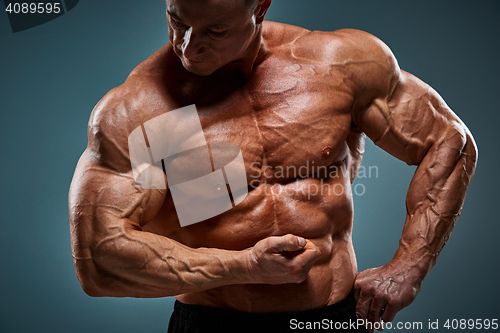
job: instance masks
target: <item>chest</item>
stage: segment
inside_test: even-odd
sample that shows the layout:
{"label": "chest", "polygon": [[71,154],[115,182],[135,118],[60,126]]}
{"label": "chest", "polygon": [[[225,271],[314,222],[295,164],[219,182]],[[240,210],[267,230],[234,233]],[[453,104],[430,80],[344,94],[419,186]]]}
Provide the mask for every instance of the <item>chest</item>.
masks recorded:
{"label": "chest", "polygon": [[345,83],[346,75],[329,66],[301,65],[289,65],[285,66],[271,66],[258,71],[249,83],[240,89],[230,91],[214,103],[197,106],[204,133],[208,142],[232,142],[238,144],[242,151],[248,177],[255,178],[258,173],[266,172],[271,175],[276,168],[299,167],[307,165],[329,165],[343,158],[346,148],[345,141],[350,129],[351,121],[350,110],[352,103],[352,95]]}

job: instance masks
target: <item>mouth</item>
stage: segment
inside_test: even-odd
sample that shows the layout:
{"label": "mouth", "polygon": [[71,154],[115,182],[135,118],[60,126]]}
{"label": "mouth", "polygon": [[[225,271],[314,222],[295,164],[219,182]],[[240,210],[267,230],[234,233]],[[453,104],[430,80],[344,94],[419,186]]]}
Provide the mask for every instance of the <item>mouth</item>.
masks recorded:
{"label": "mouth", "polygon": [[206,61],[208,60],[193,59],[185,57],[184,58],[184,59],[187,63],[192,64],[200,64],[208,62]]}
{"label": "mouth", "polygon": [[197,60],[187,58],[184,59],[189,63],[194,64],[198,64],[203,62],[199,60]]}

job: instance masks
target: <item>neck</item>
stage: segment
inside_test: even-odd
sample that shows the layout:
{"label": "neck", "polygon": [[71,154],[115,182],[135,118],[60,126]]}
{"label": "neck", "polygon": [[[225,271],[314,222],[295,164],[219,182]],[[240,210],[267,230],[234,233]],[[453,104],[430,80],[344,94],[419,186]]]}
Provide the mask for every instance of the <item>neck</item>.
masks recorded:
{"label": "neck", "polygon": [[249,79],[252,77],[254,69],[259,65],[268,57],[269,51],[266,46],[266,44],[262,35],[262,23],[257,27],[256,36],[251,41],[248,46],[244,56],[239,59],[228,64],[219,70],[226,71],[226,70],[239,72],[245,79]]}

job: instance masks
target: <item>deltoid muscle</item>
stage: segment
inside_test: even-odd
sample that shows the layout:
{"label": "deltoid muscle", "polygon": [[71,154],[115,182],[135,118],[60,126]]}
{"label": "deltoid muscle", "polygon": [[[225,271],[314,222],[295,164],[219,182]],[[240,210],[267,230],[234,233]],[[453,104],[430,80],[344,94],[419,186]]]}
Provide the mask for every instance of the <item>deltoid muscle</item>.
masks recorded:
{"label": "deltoid muscle", "polygon": [[187,226],[215,216],[227,211],[244,200],[248,193],[244,161],[239,146],[233,143],[225,142],[219,142],[207,143],[200,122],[195,105],[191,105],[161,115],[146,122],[132,131],[128,139],[130,158],[134,177],[137,184],[146,189],[167,189],[163,174],[165,172],[176,210],[181,226]]}

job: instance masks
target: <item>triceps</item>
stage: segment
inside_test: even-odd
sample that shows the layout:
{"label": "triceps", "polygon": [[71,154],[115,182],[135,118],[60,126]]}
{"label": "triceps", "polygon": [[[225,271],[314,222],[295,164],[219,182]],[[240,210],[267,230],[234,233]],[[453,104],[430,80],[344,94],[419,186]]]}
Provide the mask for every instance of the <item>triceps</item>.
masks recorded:
{"label": "triceps", "polygon": [[400,248],[395,257],[413,258],[412,261],[423,262],[422,269],[425,274],[432,267],[448,238],[459,216],[464,200],[466,191],[475,169],[477,150],[471,134],[465,125],[446,104],[436,91],[409,73],[402,72],[400,82],[390,97],[376,98],[364,112],[360,120],[360,128],[380,147],[394,156],[410,165],[418,166],[409,188],[407,198],[407,217]]}
{"label": "triceps", "polygon": [[[409,73],[401,71],[400,80],[393,92],[388,96],[375,98],[369,106],[363,111],[359,121],[360,127],[373,141],[377,145],[392,155],[410,165],[419,165],[427,153],[435,144],[444,139],[443,144],[449,143],[448,133],[454,132],[464,138],[468,130],[463,123],[446,104],[439,94],[433,89],[422,81]],[[466,141],[462,140],[462,147]]]}

